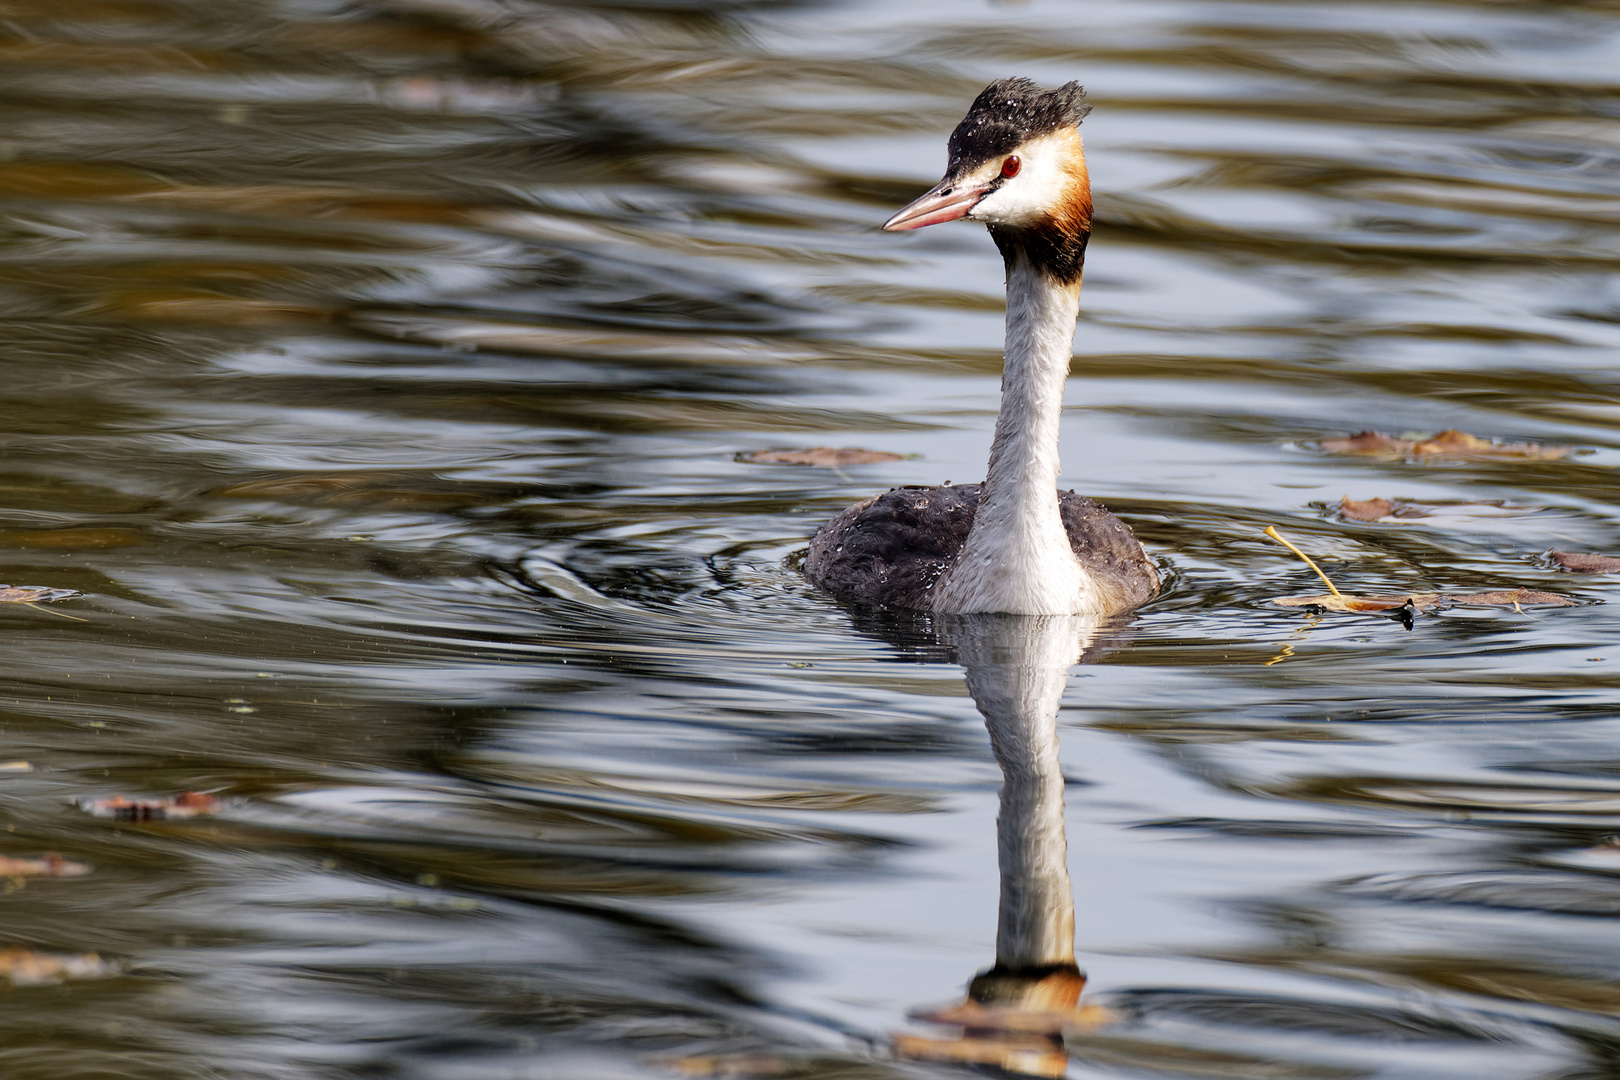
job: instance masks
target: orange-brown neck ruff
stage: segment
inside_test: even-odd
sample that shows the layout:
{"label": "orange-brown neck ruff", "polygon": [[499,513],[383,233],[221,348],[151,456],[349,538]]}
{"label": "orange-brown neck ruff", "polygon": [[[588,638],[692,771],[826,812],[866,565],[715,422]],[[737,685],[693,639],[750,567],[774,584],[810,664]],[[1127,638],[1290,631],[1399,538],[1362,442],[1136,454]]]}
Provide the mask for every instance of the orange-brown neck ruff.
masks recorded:
{"label": "orange-brown neck ruff", "polygon": [[1048,215],[1037,224],[1025,227],[990,225],[989,230],[1010,272],[1019,252],[1023,252],[1035,267],[1061,285],[1074,286],[1080,281],[1092,221],[1093,207],[1088,173],[1079,130],[1071,129],[1067,134],[1061,164],[1068,181],[1061,197],[1054,202]]}

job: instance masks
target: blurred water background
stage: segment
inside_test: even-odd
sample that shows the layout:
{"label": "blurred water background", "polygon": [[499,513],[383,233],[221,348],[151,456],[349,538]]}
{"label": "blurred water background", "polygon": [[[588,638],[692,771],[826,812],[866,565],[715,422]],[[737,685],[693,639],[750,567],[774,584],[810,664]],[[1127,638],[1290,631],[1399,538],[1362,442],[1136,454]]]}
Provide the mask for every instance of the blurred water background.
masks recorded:
{"label": "blurred water background", "polygon": [[[886,486],[981,478],[1000,374],[1001,262],[981,228],[955,225],[894,237],[874,225],[939,177],[945,137],[980,86],[1004,74],[1085,83],[1097,108],[1084,127],[1099,208],[1063,425],[1064,481],[1121,512],[1168,571],[1166,592],[1070,675],[1058,720],[1080,962],[1108,1022],[1068,1032],[1070,1077],[1595,1079],[1620,1075],[1620,748],[1617,607],[1455,609],[1415,621],[1302,613],[1266,601],[1321,586],[1259,530],[1275,524],[1360,591],[1529,587],[1612,601],[1615,579],[1558,573],[1545,550],[1620,551],[1620,6],[1610,0],[1272,3],[1188,0],[545,3],[541,0],[3,0],[0,19],[0,582],[80,591],[64,602],[1,605],[0,758],[1,949],[0,1072],[9,1078],[292,1078],[925,1077],[961,1070],[895,1056],[912,1008],[954,1000],[995,955],[997,769],[982,719],[928,622],[849,611],[807,588],[792,563],[820,519]],[[1365,430],[1431,432],[1578,447],[1563,459],[1423,459],[1330,455],[1315,441]],[[752,463],[754,450],[853,445],[904,457],[840,470]],[[214,813],[130,822],[95,799],[156,800],[210,792]],[[1338,513],[1340,496],[1413,500],[1427,515],[1367,523]],[[89,871],[72,877],[26,869],[47,852]]]}

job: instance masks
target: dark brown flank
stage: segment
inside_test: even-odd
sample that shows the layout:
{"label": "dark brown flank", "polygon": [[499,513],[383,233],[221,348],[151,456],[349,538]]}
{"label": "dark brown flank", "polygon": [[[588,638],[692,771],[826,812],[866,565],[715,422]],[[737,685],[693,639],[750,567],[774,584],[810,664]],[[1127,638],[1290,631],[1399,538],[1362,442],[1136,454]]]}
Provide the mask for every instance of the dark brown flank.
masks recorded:
{"label": "dark brown flank", "polygon": [[[896,488],[850,507],[818,529],[806,557],[803,570],[813,584],[847,600],[917,609],[932,608],[932,586],[958,556],[975,519],[982,485]],[[1159,575],[1129,527],[1094,500],[1069,492],[1055,492],[1072,551],[1108,594],[1110,611],[1124,611],[1150,600],[1158,591]]]}

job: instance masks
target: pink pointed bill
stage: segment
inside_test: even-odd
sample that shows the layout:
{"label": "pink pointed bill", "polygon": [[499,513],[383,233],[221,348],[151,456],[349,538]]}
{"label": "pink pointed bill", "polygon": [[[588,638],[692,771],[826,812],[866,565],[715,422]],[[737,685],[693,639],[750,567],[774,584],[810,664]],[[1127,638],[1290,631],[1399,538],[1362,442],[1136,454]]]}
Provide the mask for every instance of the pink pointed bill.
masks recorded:
{"label": "pink pointed bill", "polygon": [[887,231],[905,231],[964,218],[988,192],[987,188],[969,183],[965,184],[943,181],[932,189],[897,212],[881,227]]}

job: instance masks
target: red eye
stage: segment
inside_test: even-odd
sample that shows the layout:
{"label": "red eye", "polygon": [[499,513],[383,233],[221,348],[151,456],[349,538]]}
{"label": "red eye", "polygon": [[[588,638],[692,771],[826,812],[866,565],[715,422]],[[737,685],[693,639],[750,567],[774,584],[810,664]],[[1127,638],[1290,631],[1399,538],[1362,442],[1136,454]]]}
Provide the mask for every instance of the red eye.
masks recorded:
{"label": "red eye", "polygon": [[1020,170],[1021,166],[1021,160],[1016,156],[1009,156],[1002,164],[1000,175],[1004,178],[1010,178],[1016,176]]}

